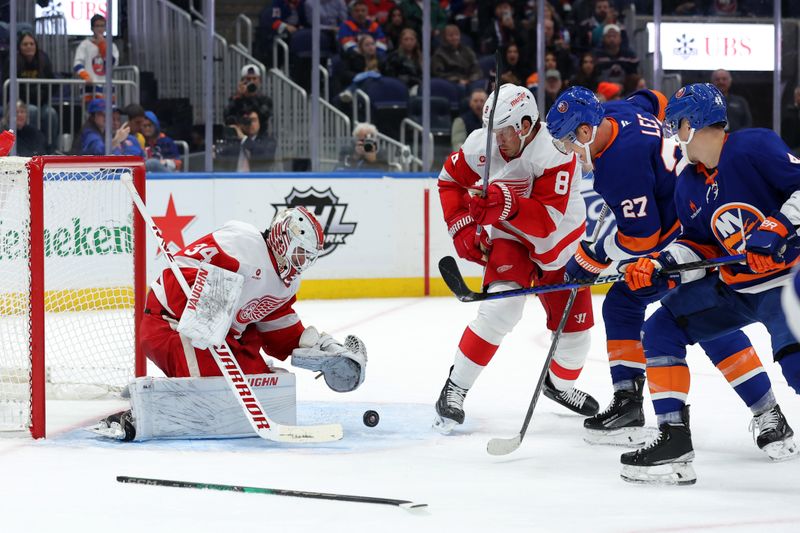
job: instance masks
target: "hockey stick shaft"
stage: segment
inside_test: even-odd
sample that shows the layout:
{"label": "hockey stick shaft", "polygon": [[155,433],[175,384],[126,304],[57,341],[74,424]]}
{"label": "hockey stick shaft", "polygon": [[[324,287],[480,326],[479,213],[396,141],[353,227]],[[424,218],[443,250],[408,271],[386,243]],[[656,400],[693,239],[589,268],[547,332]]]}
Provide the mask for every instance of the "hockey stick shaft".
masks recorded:
{"label": "hockey stick shaft", "polygon": [[[298,426],[287,426],[276,423],[270,419],[249,384],[243,371],[227,343],[223,340],[222,344],[208,349],[230,389],[240,405],[248,421],[258,436],[268,440],[295,442],[327,442],[342,439],[342,427],[337,424],[304,427]],[[169,250],[160,230],[150,215],[138,192],[134,186],[130,174],[124,173],[120,179],[127,188],[134,203],[140,214],[151,230],[175,278],[188,300],[191,290],[173,255]]]}
{"label": "hockey stick shaft", "polygon": [[492,149],[492,144],[494,117],[499,94],[500,82],[500,73],[502,62],[502,56],[499,46],[495,54],[495,87],[493,93],[493,98],[492,107],[489,114],[487,129],[485,155],[486,160],[484,168],[482,188],[482,197],[486,198],[489,183],[490,171],[490,165]]}
{"label": "hockey stick shaft", "polygon": [[[499,438],[490,440],[486,447],[489,454],[496,455],[505,455],[518,448],[525,436],[544,384],[549,371],[550,365],[558,346],[562,334],[578,293],[579,288],[572,288],[557,328],[553,335],[550,348],[547,355],[520,431],[517,436],[510,439]],[[589,241],[594,242],[600,234],[608,211],[608,206],[604,203]]]}
{"label": "hockey stick shaft", "polygon": [[224,491],[246,493],[264,494],[305,498],[388,505],[409,509],[426,508],[427,504],[404,500],[364,496],[350,495],[270,488],[196,482],[122,476],[117,476],[116,480],[121,483],[138,484],[156,486]]}
{"label": "hockey stick shaft", "polygon": [[[599,277],[593,280],[580,280],[569,283],[559,284],[508,290],[491,293],[471,291],[464,280],[461,274],[455,259],[450,256],[444,256],[439,263],[439,268],[445,282],[460,301],[468,302],[507,298],[532,294],[541,294],[556,291],[595,286],[624,281],[625,273],[619,273]],[[666,275],[700,269],[712,268],[745,262],[745,254],[738,254],[676,265],[672,267],[666,267],[659,271],[661,275]]]}

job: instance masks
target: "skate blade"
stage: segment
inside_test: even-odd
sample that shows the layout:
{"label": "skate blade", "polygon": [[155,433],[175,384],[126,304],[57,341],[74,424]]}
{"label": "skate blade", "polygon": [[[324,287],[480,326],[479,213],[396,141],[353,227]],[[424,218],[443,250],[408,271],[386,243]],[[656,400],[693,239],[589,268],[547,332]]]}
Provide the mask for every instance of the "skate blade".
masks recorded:
{"label": "skate blade", "polygon": [[644,467],[642,466],[624,465],[620,474],[621,478],[627,482],[640,484],[663,485],[674,485],[678,486],[696,484],[696,474],[690,462],[677,462],[667,464]]}
{"label": "skate blade", "polygon": [[611,430],[596,430],[586,429],[583,440],[590,445],[595,445],[618,446],[632,448],[640,448],[657,437],[658,433],[658,428],[642,427],[631,427]]}
{"label": "skate blade", "polygon": [[102,422],[91,426],[83,428],[85,430],[102,437],[117,440],[122,440],[125,434],[120,425],[112,422],[111,427]]}
{"label": "skate blade", "polygon": [[784,440],[765,445],[762,449],[768,456],[771,460],[777,462],[790,460],[796,458],[800,454],[800,450],[791,437]]}
{"label": "skate blade", "polygon": [[450,434],[455,427],[458,423],[451,419],[444,418],[438,415],[434,420],[432,425],[433,429],[440,433],[444,435]]}

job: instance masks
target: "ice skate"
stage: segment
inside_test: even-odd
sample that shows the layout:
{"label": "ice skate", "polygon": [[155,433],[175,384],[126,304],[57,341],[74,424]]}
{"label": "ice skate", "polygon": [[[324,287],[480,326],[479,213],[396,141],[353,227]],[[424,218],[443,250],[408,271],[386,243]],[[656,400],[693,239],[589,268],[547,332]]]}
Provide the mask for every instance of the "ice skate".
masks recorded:
{"label": "ice skate", "polygon": [[673,424],[667,423],[661,424],[659,428],[660,432],[656,439],[643,448],[622,454],[621,459],[622,466],[621,476],[623,480],[635,483],[671,485],[687,485],[696,483],[696,474],[691,463],[694,457],[690,431],[688,406],[684,406],[681,414],[682,422]]}
{"label": "ice skate", "polygon": [[450,433],[456,425],[463,423],[465,416],[463,408],[463,403],[468,389],[460,387],[452,382],[449,376],[446,382],[435,405],[437,416],[433,423],[433,428],[443,434]]}
{"label": "ice skate", "polygon": [[101,436],[127,442],[133,440],[136,435],[136,431],[132,415],[130,410],[113,414],[102,420],[94,426],[87,428],[88,430]]}
{"label": "ice skate", "polygon": [[596,414],[599,409],[599,404],[591,395],[574,387],[564,391],[557,390],[552,383],[548,374],[545,380],[543,391],[544,395],[559,404],[575,412],[585,416],[591,416]]}
{"label": "ice skate", "polygon": [[771,460],[780,461],[791,459],[798,455],[798,448],[793,439],[793,432],[781,411],[778,404],[773,408],[753,418],[750,423],[750,429],[753,433],[754,440],[760,449],[764,451]]}
{"label": "ice skate", "polygon": [[645,418],[643,408],[643,388],[645,379],[643,375],[634,378],[634,390],[621,390],[615,391],[611,402],[606,409],[592,417],[585,419],[584,424],[586,431],[584,438],[585,442],[595,445],[610,445],[636,447],[642,446],[647,442],[657,437],[658,433],[655,428],[644,428]]}

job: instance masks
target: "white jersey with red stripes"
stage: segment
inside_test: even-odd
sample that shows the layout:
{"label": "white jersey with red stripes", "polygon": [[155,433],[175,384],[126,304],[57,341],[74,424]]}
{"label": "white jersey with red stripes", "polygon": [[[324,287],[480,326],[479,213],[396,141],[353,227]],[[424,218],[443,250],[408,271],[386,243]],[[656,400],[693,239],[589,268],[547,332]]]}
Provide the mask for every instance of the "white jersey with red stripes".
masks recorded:
{"label": "white jersey with red stripes", "polygon": [[[241,333],[250,324],[255,323],[258,331],[267,332],[283,329],[297,324],[300,320],[292,308],[300,282],[299,275],[287,286],[277,273],[261,232],[252,225],[238,221],[229,221],[220,228],[187,246],[174,256],[190,287],[194,282],[200,262],[206,262],[244,276],[244,284],[231,327],[235,333]],[[166,311],[176,318],[180,317],[186,304],[186,298],[170,269],[165,269],[160,276],[151,286],[152,291]]]}
{"label": "white jersey with red stripes", "polygon": [[[489,183],[502,182],[519,198],[519,211],[511,220],[503,221],[491,228],[491,237],[513,239],[523,243],[529,249],[531,259],[544,270],[556,270],[564,266],[574,254],[585,231],[586,209],[580,190],[581,171],[574,154],[566,155],[556,149],[544,123],[540,123],[535,136],[518,157],[507,161],[493,142],[492,149]],[[458,152],[454,152],[447,160],[439,176],[440,194],[446,221],[467,210],[466,189],[480,192],[485,168],[486,129],[477,129],[470,134]]]}

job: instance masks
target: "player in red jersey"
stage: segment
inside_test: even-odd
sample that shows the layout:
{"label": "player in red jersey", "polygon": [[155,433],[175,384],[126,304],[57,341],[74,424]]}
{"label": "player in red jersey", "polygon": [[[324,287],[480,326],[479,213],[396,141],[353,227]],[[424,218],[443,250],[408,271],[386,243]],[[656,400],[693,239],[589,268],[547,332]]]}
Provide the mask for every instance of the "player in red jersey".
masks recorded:
{"label": "player in red jersey", "polygon": [[[554,146],[546,127],[539,119],[539,113],[532,95],[526,88],[506,83],[499,90],[492,131],[496,140],[489,155],[490,173],[487,194],[482,197],[482,176],[487,163],[486,144],[487,127],[474,131],[459,150],[447,159],[439,176],[438,185],[445,220],[459,257],[485,266],[484,287],[493,292],[541,284],[563,283],[565,266],[585,234],[585,204],[579,190],[580,173],[575,156],[562,154]],[[511,331],[521,318],[525,299],[517,297],[482,301],[476,318],[466,328],[458,345],[453,366],[436,404],[437,416],[433,426],[445,434],[464,421],[463,401],[467,392],[497,350],[504,336]],[[593,323],[590,292],[579,291],[545,381],[544,395],[571,409],[588,416],[597,413],[598,406],[593,397],[573,387],[584,363],[590,344],[589,329]],[[556,331],[568,298],[568,291],[559,291],[539,296],[546,312],[548,330]],[[493,98],[491,94],[484,108],[484,124],[488,124]]]}

